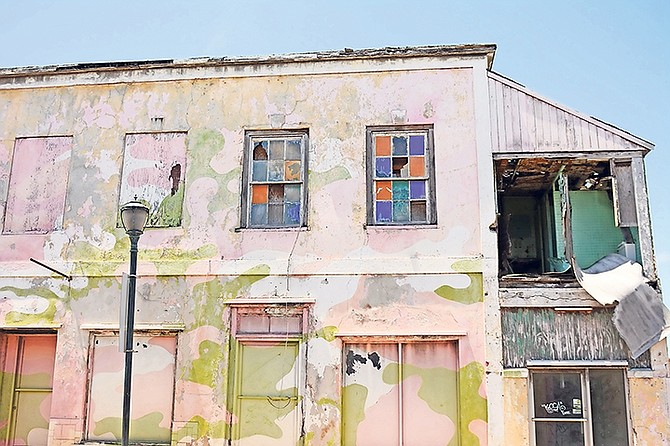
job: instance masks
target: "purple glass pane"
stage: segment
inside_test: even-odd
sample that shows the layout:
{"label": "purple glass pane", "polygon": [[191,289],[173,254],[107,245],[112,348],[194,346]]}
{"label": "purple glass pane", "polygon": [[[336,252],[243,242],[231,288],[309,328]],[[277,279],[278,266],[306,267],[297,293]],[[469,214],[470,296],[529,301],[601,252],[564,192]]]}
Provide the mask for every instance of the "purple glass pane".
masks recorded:
{"label": "purple glass pane", "polygon": [[410,196],[409,194],[410,199],[426,199],[426,192],[425,181],[410,181]]}
{"label": "purple glass pane", "polygon": [[286,203],[284,207],[285,216],[285,225],[300,225],[300,203]]}
{"label": "purple glass pane", "polygon": [[409,141],[409,151],[410,155],[424,155],[424,135],[411,135]]}
{"label": "purple glass pane", "polygon": [[388,222],[392,221],[392,201],[376,201],[376,214],[375,218],[378,223]]}
{"label": "purple glass pane", "polygon": [[393,201],[393,222],[406,222],[410,220],[409,211],[409,202],[405,201]]}
{"label": "purple glass pane", "polygon": [[376,177],[385,178],[391,177],[391,158],[387,157],[376,157]]}

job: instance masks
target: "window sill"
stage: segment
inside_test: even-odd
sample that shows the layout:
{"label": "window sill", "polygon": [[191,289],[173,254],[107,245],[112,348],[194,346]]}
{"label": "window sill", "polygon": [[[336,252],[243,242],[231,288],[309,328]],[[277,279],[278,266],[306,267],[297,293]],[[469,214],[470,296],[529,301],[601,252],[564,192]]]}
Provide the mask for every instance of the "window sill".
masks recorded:
{"label": "window sill", "polygon": [[378,230],[382,231],[391,230],[409,230],[432,229],[438,229],[438,224],[418,224],[396,225],[378,225],[366,224],[363,229],[370,230]]}
{"label": "window sill", "polygon": [[309,231],[309,226],[298,226],[296,227],[271,227],[265,228],[261,227],[255,228],[257,227],[236,227],[233,232],[302,232]]}

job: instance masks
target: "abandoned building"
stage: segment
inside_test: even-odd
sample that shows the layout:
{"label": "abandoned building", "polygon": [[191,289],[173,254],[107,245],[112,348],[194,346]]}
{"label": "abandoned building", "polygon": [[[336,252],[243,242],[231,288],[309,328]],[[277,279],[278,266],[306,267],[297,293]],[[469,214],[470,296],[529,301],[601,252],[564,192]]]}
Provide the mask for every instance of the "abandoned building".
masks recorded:
{"label": "abandoned building", "polygon": [[663,337],[668,324],[654,260],[644,161],[653,144],[614,126],[550,101],[492,70],[495,45],[457,45],[325,52],[252,58],[208,58],[0,69],[0,367],[0,445],[58,446],[120,442],[124,355],[119,349],[119,321],[130,243],[120,219],[120,206],[136,198],[151,209],[139,242],[130,441],[176,445],[343,445],[347,446],[518,445],[669,445],[667,349]]}

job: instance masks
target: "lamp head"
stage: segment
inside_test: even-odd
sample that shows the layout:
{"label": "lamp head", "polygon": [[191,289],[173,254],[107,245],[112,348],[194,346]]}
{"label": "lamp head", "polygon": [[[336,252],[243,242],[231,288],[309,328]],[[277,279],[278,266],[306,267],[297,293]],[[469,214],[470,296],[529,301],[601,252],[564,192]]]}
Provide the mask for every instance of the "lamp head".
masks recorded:
{"label": "lamp head", "polygon": [[138,236],[142,234],[148,219],[149,213],[149,208],[141,202],[135,196],[135,199],[125,204],[121,208],[121,218],[123,226],[129,236]]}

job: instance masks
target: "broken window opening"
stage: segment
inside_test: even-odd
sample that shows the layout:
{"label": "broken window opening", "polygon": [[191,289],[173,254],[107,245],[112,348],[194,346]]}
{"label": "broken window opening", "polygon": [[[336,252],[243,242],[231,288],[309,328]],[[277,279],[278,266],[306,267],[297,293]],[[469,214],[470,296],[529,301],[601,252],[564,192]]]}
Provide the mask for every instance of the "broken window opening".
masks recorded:
{"label": "broken window opening", "polygon": [[[571,252],[580,268],[587,268],[608,254],[619,253],[636,262],[640,258],[634,189],[630,160],[523,158],[496,160],[496,177],[499,215],[498,234],[499,256],[499,275],[511,278],[531,277],[540,281],[555,280],[561,281],[575,280],[570,265]],[[568,220],[565,211],[566,205],[571,207]],[[564,226],[567,220],[570,225],[569,232]],[[564,186],[560,181],[568,181]]]}

